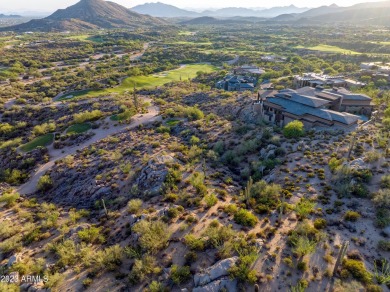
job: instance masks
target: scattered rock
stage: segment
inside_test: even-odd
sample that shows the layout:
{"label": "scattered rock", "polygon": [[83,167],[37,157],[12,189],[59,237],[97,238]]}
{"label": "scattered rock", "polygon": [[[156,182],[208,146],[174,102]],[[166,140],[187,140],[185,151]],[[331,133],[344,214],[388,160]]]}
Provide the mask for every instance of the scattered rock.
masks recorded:
{"label": "scattered rock", "polygon": [[237,279],[233,280],[228,278],[222,278],[224,279],[217,280],[210,283],[202,287],[197,287],[192,290],[192,292],[217,292],[221,291],[234,292],[238,291],[237,286]]}
{"label": "scattered rock", "polygon": [[195,287],[202,286],[206,285],[213,281],[217,280],[219,278],[226,276],[228,276],[228,270],[237,262],[238,258],[239,257],[234,257],[226,259],[225,259],[218,262],[212,266],[208,268],[202,273],[195,274],[194,279]]}

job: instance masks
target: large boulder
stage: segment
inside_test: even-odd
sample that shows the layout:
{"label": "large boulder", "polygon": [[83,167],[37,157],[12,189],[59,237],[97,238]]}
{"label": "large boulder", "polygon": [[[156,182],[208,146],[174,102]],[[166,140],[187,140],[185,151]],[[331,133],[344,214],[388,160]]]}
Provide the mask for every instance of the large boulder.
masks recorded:
{"label": "large boulder", "polygon": [[235,278],[234,280],[227,278],[222,278],[224,279],[217,280],[210,283],[204,286],[200,287],[196,287],[191,291],[194,292],[218,292],[223,291],[232,292],[236,292],[237,290],[237,281]]}
{"label": "large boulder", "polygon": [[168,174],[168,169],[167,164],[175,161],[173,157],[168,155],[161,156],[157,156],[151,159],[147,164],[141,171],[136,181],[138,188],[148,195],[152,196],[160,194],[161,191],[166,178]]}
{"label": "large boulder", "polygon": [[194,279],[194,281],[195,287],[202,286],[206,285],[218,279],[229,275],[229,269],[238,261],[238,257],[233,257],[231,258],[225,259],[218,262],[212,266],[208,268],[201,273],[195,274]]}

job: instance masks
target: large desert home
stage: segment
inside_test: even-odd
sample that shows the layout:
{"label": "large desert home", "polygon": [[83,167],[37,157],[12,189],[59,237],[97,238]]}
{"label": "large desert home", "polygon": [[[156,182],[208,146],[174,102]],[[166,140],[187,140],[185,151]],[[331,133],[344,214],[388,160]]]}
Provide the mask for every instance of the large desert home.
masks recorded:
{"label": "large desert home", "polygon": [[317,127],[353,128],[357,125],[359,120],[362,119],[361,115],[370,116],[372,109],[372,99],[366,95],[353,93],[344,88],[325,89],[321,88],[304,87],[296,90],[290,89],[286,89],[278,91],[272,90],[267,90],[259,91],[257,101],[254,105],[254,109],[265,121],[274,123],[282,127],[294,120],[301,120],[307,129]]}
{"label": "large desert home", "polygon": [[313,87],[321,86],[342,87],[352,88],[353,87],[360,88],[365,86],[365,83],[350,79],[346,78],[342,75],[332,76],[324,74],[312,73],[305,73],[302,75],[295,75],[293,80],[293,84],[294,88],[300,88],[308,86]]}

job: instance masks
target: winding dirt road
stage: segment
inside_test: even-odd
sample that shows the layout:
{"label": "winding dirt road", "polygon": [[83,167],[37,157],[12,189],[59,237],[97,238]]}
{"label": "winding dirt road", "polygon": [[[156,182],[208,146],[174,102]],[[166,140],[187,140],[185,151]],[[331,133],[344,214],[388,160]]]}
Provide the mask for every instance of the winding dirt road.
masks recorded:
{"label": "winding dirt road", "polygon": [[122,125],[114,126],[114,122],[110,121],[110,119],[106,118],[105,122],[109,123],[110,127],[107,129],[102,129],[92,130],[95,134],[93,137],[83,143],[76,146],[70,147],[63,149],[54,149],[52,146],[48,148],[49,152],[50,160],[35,171],[30,178],[29,181],[19,187],[16,191],[23,195],[34,193],[37,189],[37,184],[39,180],[55,163],[57,161],[69,155],[74,155],[77,151],[89,146],[109,136],[117,134],[123,132],[127,130],[136,128],[137,126],[146,124],[161,120],[161,116],[159,116],[159,108],[156,106],[149,106],[147,114],[138,115],[133,118],[131,124],[127,125]]}

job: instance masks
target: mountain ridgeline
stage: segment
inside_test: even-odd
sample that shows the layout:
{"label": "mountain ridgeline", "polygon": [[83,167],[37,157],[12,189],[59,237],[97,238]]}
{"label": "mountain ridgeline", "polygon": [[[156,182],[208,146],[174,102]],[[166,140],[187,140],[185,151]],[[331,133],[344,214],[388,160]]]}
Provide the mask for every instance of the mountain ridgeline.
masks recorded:
{"label": "mountain ridgeline", "polygon": [[[187,20],[182,22],[182,24],[206,24],[223,24],[231,21],[232,23],[237,22],[237,17],[241,17],[240,22],[254,22],[261,21],[295,23],[299,24],[303,23],[329,23],[338,22],[358,24],[377,24],[381,25],[388,24],[390,19],[390,1],[380,1],[382,2],[362,3],[347,7],[341,7],[335,4],[310,9],[308,8],[299,8],[293,5],[282,7],[275,7],[267,9],[256,8],[254,9],[249,8],[229,7],[216,10],[209,10],[202,12],[194,12],[161,3],[150,3],[133,7],[131,10],[143,14],[159,17],[181,17],[191,18],[194,20]],[[224,17],[223,21],[217,20]],[[245,18],[252,18],[246,21]]]}
{"label": "mountain ridgeline", "polygon": [[40,31],[44,32],[51,31],[65,31],[69,30],[74,31],[89,29],[131,28],[150,27],[164,25],[168,25],[167,21],[146,15],[141,15],[113,2],[100,0],[81,0],[81,1],[65,9],[59,9],[51,15],[42,19],[33,20],[29,22],[11,27],[5,28],[2,30],[23,31]]}

